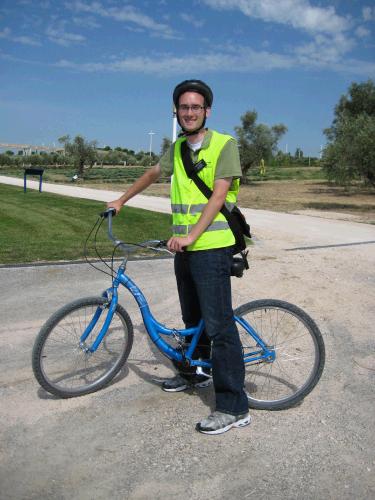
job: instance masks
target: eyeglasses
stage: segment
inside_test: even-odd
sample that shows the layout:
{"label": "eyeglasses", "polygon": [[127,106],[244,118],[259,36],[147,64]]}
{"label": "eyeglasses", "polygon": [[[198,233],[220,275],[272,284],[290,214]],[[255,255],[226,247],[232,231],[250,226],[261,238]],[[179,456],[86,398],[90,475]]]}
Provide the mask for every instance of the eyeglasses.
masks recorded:
{"label": "eyeglasses", "polygon": [[178,110],[183,112],[187,112],[190,110],[195,113],[199,113],[201,110],[205,109],[205,106],[194,104],[190,106],[188,105],[183,104],[178,106]]}

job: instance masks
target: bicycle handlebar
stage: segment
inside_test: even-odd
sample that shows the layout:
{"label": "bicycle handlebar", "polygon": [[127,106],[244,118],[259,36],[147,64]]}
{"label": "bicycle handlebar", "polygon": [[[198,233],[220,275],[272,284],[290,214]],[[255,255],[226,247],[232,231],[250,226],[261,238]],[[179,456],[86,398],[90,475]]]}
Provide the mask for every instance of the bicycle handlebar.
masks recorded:
{"label": "bicycle handlebar", "polygon": [[116,209],[112,208],[110,208],[100,213],[100,216],[108,219],[108,238],[114,242],[116,246],[119,245],[119,246],[123,243],[122,241],[117,239],[113,234],[112,229],[112,217],[116,215]]}
{"label": "bicycle handlebar", "polygon": [[[115,216],[117,212],[115,208],[109,208],[100,214],[100,216],[108,219],[108,235],[109,239],[115,243],[115,245],[123,248],[129,251],[131,247],[136,246],[133,244],[128,245],[114,236],[112,230],[112,220],[113,216]],[[149,240],[139,244],[139,246],[153,250],[158,251],[164,251],[168,253],[173,254],[167,248],[167,244],[168,240]]]}

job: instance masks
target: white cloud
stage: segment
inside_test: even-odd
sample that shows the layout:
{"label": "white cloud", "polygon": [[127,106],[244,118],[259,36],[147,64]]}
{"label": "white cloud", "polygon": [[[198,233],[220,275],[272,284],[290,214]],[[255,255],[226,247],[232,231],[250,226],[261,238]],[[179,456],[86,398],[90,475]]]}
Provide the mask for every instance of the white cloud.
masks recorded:
{"label": "white cloud", "polygon": [[[78,63],[67,60],[61,60],[55,64],[56,67],[69,69],[82,72],[93,73],[99,72],[138,73],[153,75],[161,77],[175,75],[188,75],[196,72],[197,58],[206,72],[237,73],[246,73],[251,74],[275,70],[289,70],[295,68],[322,69],[361,75],[368,77],[375,74],[375,64],[364,61],[350,60],[350,64],[340,60],[339,41],[336,46],[330,47],[327,35],[319,35],[315,42],[300,48],[292,53],[285,55],[264,50],[258,52],[249,47],[240,47],[230,46],[206,53],[189,55],[178,57],[171,54],[155,54],[151,57],[146,56],[130,57],[102,62],[94,62]],[[344,47],[340,50],[346,50],[344,41]]]}
{"label": "white cloud", "polygon": [[302,65],[309,65],[317,67],[325,67],[326,65],[335,64],[342,60],[344,55],[352,49],[355,44],[354,40],[347,38],[341,34],[338,34],[333,37],[328,36],[324,34],[320,34],[315,36],[311,42],[295,48],[294,51],[299,60]]}
{"label": "white cloud", "polygon": [[367,78],[375,78],[375,63],[370,61],[364,61],[352,59],[349,59],[344,62],[335,64],[332,69],[355,75],[361,75]]}
{"label": "white cloud", "polygon": [[359,26],[355,31],[356,35],[360,38],[366,38],[370,36],[371,32],[371,31],[366,28],[362,26]]}
{"label": "white cloud", "polygon": [[86,38],[82,35],[73,33],[66,32],[64,28],[65,22],[61,22],[59,25],[54,27],[52,26],[47,27],[46,34],[50,41],[59,45],[66,47],[76,44],[80,44],[85,42]]}
{"label": "white cloud", "polygon": [[176,36],[173,30],[166,24],[157,22],[149,16],[144,14],[131,5],[124,5],[120,7],[116,7],[104,6],[100,1],[86,2],[79,0],[65,3],[66,7],[77,12],[89,13],[95,15],[105,18],[110,18],[120,22],[131,23],[146,30],[150,30],[154,34],[167,38],[173,38]]}
{"label": "white cloud", "polygon": [[185,13],[181,13],[180,16],[184,21],[190,24],[196,28],[200,28],[203,27],[204,23],[204,21],[196,18],[190,14]]}
{"label": "white cloud", "polygon": [[371,7],[367,6],[368,7],[364,7],[362,10],[363,19],[366,21],[374,21],[375,19],[375,7]]}
{"label": "white cloud", "polygon": [[0,38],[10,38],[11,34],[11,30],[9,28],[5,27],[1,32],[0,30]]}
{"label": "white cloud", "polygon": [[13,41],[24,44],[34,46],[40,46],[41,44],[41,43],[28,36],[15,36],[14,38],[13,36]]}
{"label": "white cloud", "polygon": [[[342,61],[345,54],[352,50],[356,44],[355,37],[348,32],[353,28],[354,23],[351,19],[338,15],[333,6],[321,7],[312,5],[309,0],[200,0],[214,9],[225,9],[238,10],[248,17],[261,20],[268,23],[275,23],[285,25],[304,32],[311,40],[289,50],[290,55],[294,54],[295,60],[302,66],[327,68],[331,65],[336,65]],[[357,36],[365,35],[364,29],[358,29]]]}
{"label": "white cloud", "polygon": [[[97,63],[87,63],[79,64],[66,60],[60,60],[56,65],[57,67],[68,68],[80,71],[89,72],[99,72],[103,71],[122,72],[137,72],[162,76],[166,75],[183,74],[190,74],[196,71],[197,55],[187,55],[182,57],[178,57],[167,54],[150,57],[131,57],[111,62]],[[239,49],[237,54],[229,53],[209,53],[199,55],[200,65],[210,72],[221,71],[231,71],[242,72],[262,70],[287,68],[293,64],[292,59],[276,54],[272,54],[265,52],[256,52],[251,49]]]}
{"label": "white cloud", "polygon": [[85,28],[95,29],[100,27],[100,25],[96,22],[94,18],[84,16],[86,17],[73,17],[73,23],[78,26]]}
{"label": "white cloud", "polygon": [[206,4],[213,8],[220,9],[235,9],[240,11],[247,16],[262,20],[266,22],[271,22],[290,25],[296,28],[305,30],[312,33],[326,33],[335,34],[347,30],[350,26],[348,19],[338,15],[333,6],[325,7],[320,7],[312,6],[308,0],[201,0]]}
{"label": "white cloud", "polygon": [[27,36],[17,36],[13,35],[11,30],[7,27],[0,31],[0,38],[6,39],[10,41],[27,45],[34,46],[40,46],[41,44],[40,42],[31,37]]}

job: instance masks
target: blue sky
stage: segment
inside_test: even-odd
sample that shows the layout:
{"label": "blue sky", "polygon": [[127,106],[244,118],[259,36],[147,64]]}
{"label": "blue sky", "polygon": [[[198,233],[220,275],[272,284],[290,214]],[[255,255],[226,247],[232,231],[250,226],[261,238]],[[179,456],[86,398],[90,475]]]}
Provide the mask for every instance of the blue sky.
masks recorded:
{"label": "blue sky", "polygon": [[149,131],[153,131],[153,150],[159,153],[162,137],[172,135],[172,113],[171,94],[175,85],[187,77],[204,79],[214,90],[214,107],[208,126],[232,134],[244,111],[255,109],[258,113],[258,122],[270,125],[283,122],[289,130],[279,143],[280,149],[293,153],[298,146],[308,155],[317,156],[325,140],[322,131],[332,123],[334,105],[351,83],[375,79],[375,8],[372,0],[196,0],[187,1],[179,0],[69,0],[65,1],[35,0],[2,0],[0,4],[0,142],[53,145],[60,136],[81,134],[90,140],[97,139],[98,144],[148,150],[150,141]]}

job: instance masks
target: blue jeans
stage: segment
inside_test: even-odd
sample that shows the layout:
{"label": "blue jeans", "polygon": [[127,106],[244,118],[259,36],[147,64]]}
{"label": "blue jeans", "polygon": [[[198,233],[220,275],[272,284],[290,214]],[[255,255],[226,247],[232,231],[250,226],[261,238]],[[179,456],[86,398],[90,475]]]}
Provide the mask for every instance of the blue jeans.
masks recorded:
{"label": "blue jeans", "polygon": [[231,292],[230,270],[232,261],[232,251],[231,247],[217,249],[177,253],[175,257],[175,271],[182,314],[182,318],[187,328],[196,325],[202,317],[205,323],[205,330],[198,344],[208,347],[211,343],[212,375],[216,398],[216,411],[237,415],[248,412],[248,404],[247,397],[244,391],[244,369],[243,354],[238,332],[233,316]]}

